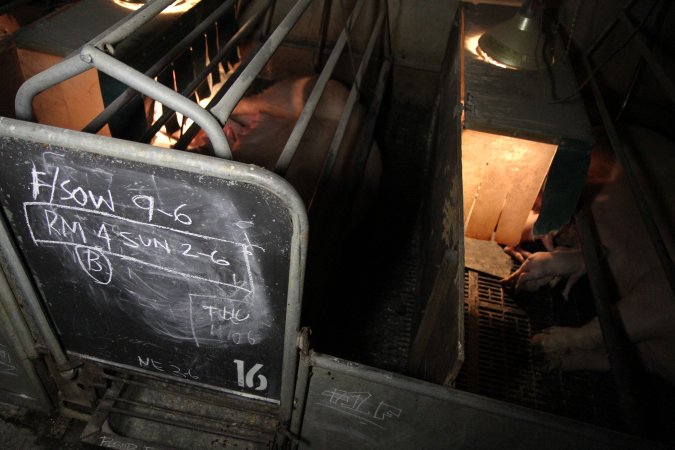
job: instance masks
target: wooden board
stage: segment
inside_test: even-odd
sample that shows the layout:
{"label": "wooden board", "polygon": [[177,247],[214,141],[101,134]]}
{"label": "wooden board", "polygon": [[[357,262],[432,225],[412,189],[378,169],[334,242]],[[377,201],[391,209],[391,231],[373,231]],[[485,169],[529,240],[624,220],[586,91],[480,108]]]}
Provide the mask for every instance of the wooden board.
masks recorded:
{"label": "wooden board", "polygon": [[507,277],[511,272],[512,265],[513,265],[511,257],[505,253],[501,247],[493,241],[486,241],[469,238],[465,238],[465,268],[474,270],[503,278]]}
{"label": "wooden board", "polygon": [[556,145],[468,130],[464,130],[462,134],[462,154],[465,236],[483,240],[493,240],[504,245],[515,245],[519,242],[524,224],[541,188],[556,151]]}
{"label": "wooden board", "polygon": [[15,111],[14,100],[17,92],[23,80],[22,74],[19,65],[16,49],[14,45],[6,42],[0,44],[0,74],[2,74],[2,81],[0,84],[0,116],[15,118]]}
{"label": "wooden board", "polygon": [[[39,123],[75,130],[81,130],[104,109],[97,72],[94,68],[63,82],[37,95],[33,103],[35,117]],[[18,54],[22,75],[25,80],[49,68],[63,60],[62,57],[35,51],[23,49],[18,49]],[[107,125],[101,130],[100,134],[111,136]]]}

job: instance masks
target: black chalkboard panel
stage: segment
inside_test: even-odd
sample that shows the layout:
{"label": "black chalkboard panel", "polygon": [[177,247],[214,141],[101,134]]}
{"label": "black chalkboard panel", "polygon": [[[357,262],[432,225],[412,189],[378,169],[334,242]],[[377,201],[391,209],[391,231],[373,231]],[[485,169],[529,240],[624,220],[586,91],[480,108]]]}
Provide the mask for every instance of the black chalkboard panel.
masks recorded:
{"label": "black chalkboard panel", "polygon": [[[62,344],[70,355],[277,401],[280,397],[287,305],[294,226],[292,213],[283,199],[256,183],[186,171],[7,136],[0,136],[0,198],[6,215]],[[162,151],[174,158],[177,152],[150,149],[161,164]],[[212,164],[235,167],[230,161],[214,160]]]}

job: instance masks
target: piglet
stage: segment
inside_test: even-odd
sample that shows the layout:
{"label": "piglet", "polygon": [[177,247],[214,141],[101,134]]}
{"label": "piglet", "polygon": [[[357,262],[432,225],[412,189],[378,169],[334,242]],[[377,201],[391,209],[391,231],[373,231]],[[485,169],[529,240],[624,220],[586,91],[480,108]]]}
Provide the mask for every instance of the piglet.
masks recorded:
{"label": "piglet", "polygon": [[517,270],[508,277],[501,280],[503,284],[515,283],[515,290],[535,291],[547,284],[555,285],[564,277],[568,277],[562,296],[567,299],[569,292],[578,279],[586,273],[585,266],[580,250],[560,247],[550,251],[527,254],[527,258]]}

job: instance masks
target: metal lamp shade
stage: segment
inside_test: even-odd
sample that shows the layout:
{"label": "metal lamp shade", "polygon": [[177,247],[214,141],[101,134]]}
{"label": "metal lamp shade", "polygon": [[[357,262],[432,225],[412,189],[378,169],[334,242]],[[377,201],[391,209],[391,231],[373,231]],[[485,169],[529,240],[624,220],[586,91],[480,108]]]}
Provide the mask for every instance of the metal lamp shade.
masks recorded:
{"label": "metal lamp shade", "polygon": [[540,22],[537,16],[529,17],[519,11],[514,17],[498,25],[481,36],[478,42],[478,52],[487,55],[487,59],[510,68],[526,70],[537,70],[541,62],[540,52],[543,46],[543,39],[540,33]]}

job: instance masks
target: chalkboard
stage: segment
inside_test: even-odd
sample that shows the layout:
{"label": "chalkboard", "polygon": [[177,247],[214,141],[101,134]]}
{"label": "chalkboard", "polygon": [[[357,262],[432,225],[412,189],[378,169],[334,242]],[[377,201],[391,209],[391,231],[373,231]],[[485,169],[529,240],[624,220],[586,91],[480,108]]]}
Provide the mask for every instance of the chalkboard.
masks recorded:
{"label": "chalkboard", "polygon": [[[297,323],[287,323],[287,300],[291,305],[300,298],[288,298],[301,279],[297,257],[301,243],[297,196],[279,177],[232,162],[33,125],[41,134],[39,138],[12,137],[0,118],[0,201],[58,335],[69,355],[279,402],[285,351],[287,325],[296,329]],[[107,155],[93,153],[89,147],[105,146]],[[135,160],[124,159],[125,152],[133,153]],[[271,192],[277,186],[283,194]]]}

